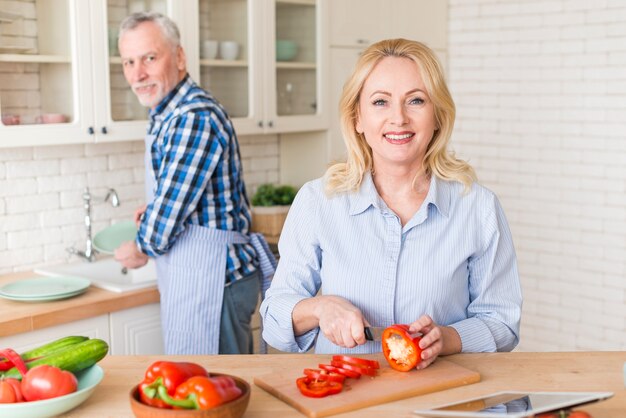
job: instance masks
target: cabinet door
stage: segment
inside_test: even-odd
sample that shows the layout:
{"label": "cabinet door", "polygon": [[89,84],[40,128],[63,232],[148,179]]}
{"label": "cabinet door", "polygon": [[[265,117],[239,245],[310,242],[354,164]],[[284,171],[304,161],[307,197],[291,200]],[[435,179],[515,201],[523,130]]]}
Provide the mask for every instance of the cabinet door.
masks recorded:
{"label": "cabinet door", "polygon": [[190,72],[196,81],[207,90],[222,104],[233,121],[238,134],[263,133],[263,97],[262,93],[263,79],[262,56],[263,38],[261,30],[263,4],[258,0],[197,0],[192,6],[188,5],[188,23],[184,30],[192,36],[186,40],[186,48]]}
{"label": "cabinet door", "polygon": [[390,13],[389,8],[396,0],[331,0],[329,5],[330,9],[330,42],[331,46],[356,47],[364,47],[379,40],[384,36],[385,30],[390,29],[385,27],[386,23],[385,19]]}
{"label": "cabinet door", "polygon": [[111,345],[110,353],[114,355],[159,355],[164,353],[163,341],[161,329],[160,304],[157,303],[110,313]]}
{"label": "cabinet door", "polygon": [[143,11],[155,11],[171,16],[171,2],[164,0],[92,0],[92,49],[94,53],[93,65],[94,81],[94,108],[95,118],[93,127],[96,142],[103,142],[125,140],[136,140],[145,137],[148,115],[148,109],[140,104],[124,77],[117,44],[119,27],[122,20],[131,13]]}
{"label": "cabinet door", "polygon": [[327,22],[322,17],[326,9],[326,0],[198,0],[191,6],[187,5],[187,14],[184,37],[191,74],[223,104],[233,121],[238,134],[273,133],[326,129],[327,125],[326,86],[327,68]]}
{"label": "cabinet door", "polygon": [[0,111],[2,115],[0,126],[0,147],[88,142],[90,137],[87,131],[93,120],[91,88],[92,84],[89,20],[89,5],[86,1],[70,0],[58,0],[54,2],[43,0],[16,0],[1,3],[0,25],[2,26],[0,48]]}
{"label": "cabinet door", "polygon": [[400,37],[424,42],[434,49],[447,49],[447,1],[417,0],[331,0],[330,5],[330,46],[349,47],[364,47],[383,39]]}
{"label": "cabinet door", "polygon": [[107,341],[110,345],[109,330],[109,323],[108,314],[95,317],[33,331],[5,337],[2,337],[1,342],[2,347],[9,347],[19,352],[25,351],[42,345],[60,338],[71,335],[84,336],[91,338],[98,338]]}
{"label": "cabinet door", "polygon": [[270,26],[267,36],[266,51],[268,75],[266,81],[266,121],[269,132],[287,132],[320,130],[328,128],[328,73],[327,0],[267,0],[270,4],[269,14],[265,20]]}

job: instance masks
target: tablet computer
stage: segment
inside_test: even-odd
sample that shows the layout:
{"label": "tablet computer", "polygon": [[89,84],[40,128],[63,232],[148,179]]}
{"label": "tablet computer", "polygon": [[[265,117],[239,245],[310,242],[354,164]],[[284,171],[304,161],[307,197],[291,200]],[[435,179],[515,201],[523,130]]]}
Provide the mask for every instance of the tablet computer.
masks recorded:
{"label": "tablet computer", "polygon": [[538,392],[504,391],[486,395],[481,397],[473,398],[437,406],[427,409],[412,411],[415,413],[427,417],[485,418],[522,418],[531,417],[540,413],[569,408],[610,398],[614,394],[610,392]]}

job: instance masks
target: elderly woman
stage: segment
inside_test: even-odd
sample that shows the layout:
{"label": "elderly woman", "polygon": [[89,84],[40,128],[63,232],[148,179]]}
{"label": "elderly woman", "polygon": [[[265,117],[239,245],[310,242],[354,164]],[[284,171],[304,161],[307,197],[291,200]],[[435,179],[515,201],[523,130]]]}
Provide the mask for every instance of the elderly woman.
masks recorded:
{"label": "elderly woman", "polygon": [[340,105],[342,129],[348,152],[347,161],[330,166],[324,177],[305,184],[298,193],[286,221],[279,244],[281,258],[271,286],[260,309],[264,328],[263,337],[270,345],[284,351],[304,352],[314,345],[316,353],[370,353],[382,351],[380,342],[366,341],[363,326],[387,326],[398,323],[409,324],[411,332],[424,334],[419,345],[423,350],[417,369],[430,365],[439,355],[467,352],[512,350],[518,343],[522,299],[514,249],[506,219],[496,195],[476,182],[474,171],[467,163],[456,158],[448,149],[455,116],[455,106],[445,82],[441,66],[432,50],[420,43],[402,39],[379,41],[362,54],[352,75],[345,84]]}

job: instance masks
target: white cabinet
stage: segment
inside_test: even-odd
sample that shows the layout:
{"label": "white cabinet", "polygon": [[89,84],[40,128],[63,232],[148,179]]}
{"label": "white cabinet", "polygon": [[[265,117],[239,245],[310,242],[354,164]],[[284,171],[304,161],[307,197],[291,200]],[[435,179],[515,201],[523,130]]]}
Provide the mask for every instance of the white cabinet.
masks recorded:
{"label": "white cabinet", "polygon": [[405,38],[420,41],[425,43],[434,49],[445,49],[447,45],[447,2],[443,1],[419,0],[331,0],[330,5],[330,46],[355,47],[362,47],[386,38]]}
{"label": "white cabinet", "polygon": [[[224,105],[232,119],[238,135],[322,130],[327,128],[328,122],[327,93],[328,62],[327,13],[327,0],[197,0],[188,3],[184,13],[183,40],[192,77],[208,90]],[[225,42],[234,42],[239,50],[236,57],[225,56],[222,46]],[[204,45],[212,42],[218,44],[217,55],[210,55],[210,48]]]}
{"label": "white cabinet", "polygon": [[116,55],[116,35],[119,22],[132,11],[147,9],[165,10],[170,1],[102,0],[15,0],[0,3],[0,13],[10,16],[0,23],[4,25],[0,39],[0,111],[2,115],[0,126],[0,147],[100,142],[141,139],[145,134],[147,110],[141,107],[123,78],[120,59]]}
{"label": "white cabinet", "polygon": [[109,354],[116,355],[153,355],[163,354],[163,342],[161,334],[161,328],[159,304],[157,303],[110,313],[91,318],[81,320],[6,337],[2,337],[1,343],[3,347],[10,347],[19,352],[25,351],[65,336],[78,335],[101,339],[107,342],[110,347]]}
{"label": "white cabinet", "polygon": [[110,354],[131,355],[156,355],[164,353],[159,304],[151,304],[138,307],[110,313]]}
{"label": "white cabinet", "polygon": [[328,162],[345,159],[345,148],[340,128],[338,108],[340,97],[344,83],[352,72],[360,54],[369,45],[383,39],[396,38],[403,38],[415,40],[425,43],[435,51],[445,68],[447,44],[447,2],[422,0],[389,0],[385,1],[375,0],[331,0],[330,5],[330,61],[331,67],[330,78],[330,101],[332,110],[330,119],[327,146],[327,158]]}

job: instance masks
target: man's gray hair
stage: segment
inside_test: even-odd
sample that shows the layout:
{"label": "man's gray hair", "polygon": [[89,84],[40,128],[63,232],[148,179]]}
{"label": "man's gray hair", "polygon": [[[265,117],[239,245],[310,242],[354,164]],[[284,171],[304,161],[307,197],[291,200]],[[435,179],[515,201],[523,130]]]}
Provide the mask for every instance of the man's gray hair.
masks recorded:
{"label": "man's gray hair", "polygon": [[161,31],[173,48],[180,46],[180,33],[176,23],[166,16],[157,12],[136,12],[125,18],[120,25],[119,34],[120,39],[126,31],[133,30],[142,23],[147,22],[154,22],[161,30]]}

